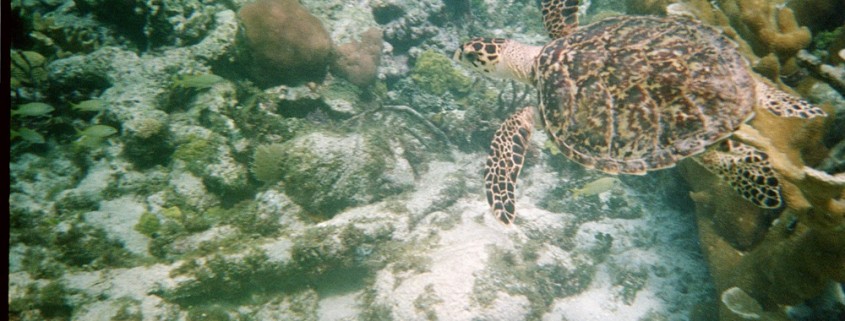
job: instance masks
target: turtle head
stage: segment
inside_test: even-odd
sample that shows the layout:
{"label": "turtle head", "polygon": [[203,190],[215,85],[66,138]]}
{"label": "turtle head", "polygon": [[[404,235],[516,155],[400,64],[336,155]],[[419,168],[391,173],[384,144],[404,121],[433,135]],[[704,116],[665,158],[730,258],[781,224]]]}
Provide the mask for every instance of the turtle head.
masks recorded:
{"label": "turtle head", "polygon": [[525,45],[511,40],[500,38],[474,38],[461,46],[454,54],[454,59],[463,65],[491,77],[514,79],[527,83],[532,83],[531,75],[535,58],[539,55],[541,47]]}

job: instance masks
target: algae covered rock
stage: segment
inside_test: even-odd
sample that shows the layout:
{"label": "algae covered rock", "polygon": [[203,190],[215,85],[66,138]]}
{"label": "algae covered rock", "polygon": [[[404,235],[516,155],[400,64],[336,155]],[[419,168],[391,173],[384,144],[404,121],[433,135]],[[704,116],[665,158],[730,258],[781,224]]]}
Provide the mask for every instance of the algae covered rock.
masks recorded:
{"label": "algae covered rock", "polygon": [[369,203],[407,189],[413,185],[413,173],[408,161],[383,144],[376,142],[377,138],[359,134],[342,135],[322,132],[315,132],[267,149],[259,148],[253,164],[253,173],[272,175],[259,177],[267,181],[280,177],[285,184],[285,192],[294,202],[313,213],[330,216],[349,206]]}
{"label": "algae covered rock", "polygon": [[234,150],[227,144],[227,140],[219,134],[200,126],[188,125],[176,122],[171,126],[174,134],[173,141],[176,147],[171,157],[176,169],[184,169],[200,178],[209,190],[221,193],[231,193],[243,190],[247,185],[247,168],[235,159]]}

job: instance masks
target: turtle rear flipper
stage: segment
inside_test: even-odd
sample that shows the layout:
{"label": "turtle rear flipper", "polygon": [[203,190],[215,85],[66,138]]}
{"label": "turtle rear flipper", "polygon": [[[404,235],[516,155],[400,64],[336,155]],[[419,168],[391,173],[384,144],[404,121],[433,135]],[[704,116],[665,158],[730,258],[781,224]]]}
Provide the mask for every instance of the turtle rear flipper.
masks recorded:
{"label": "turtle rear flipper", "polygon": [[778,208],[783,204],[779,181],[768,159],[767,154],[747,145],[734,141],[726,140],[717,148],[713,148],[704,153],[700,158],[700,163],[719,176],[725,181],[742,197],[759,207],[770,209]]}
{"label": "turtle rear flipper", "polygon": [[578,27],[578,19],[577,15],[578,11],[579,0],[542,0],[541,10],[544,26],[552,39],[556,39],[561,38],[569,34]]}
{"label": "turtle rear flipper", "polygon": [[814,106],[805,100],[793,96],[776,88],[764,81],[758,80],[755,85],[757,93],[757,98],[758,102],[762,108],[767,110],[773,114],[782,117],[788,117],[803,118],[807,119],[817,117],[823,117],[827,115],[822,109]]}
{"label": "turtle rear flipper", "polygon": [[487,200],[495,217],[506,224],[511,224],[515,217],[515,196],[516,182],[524,161],[527,145],[533,129],[533,107],[526,107],[508,118],[500,127],[495,134],[491,146],[491,150],[487,160],[485,171],[485,185]]}

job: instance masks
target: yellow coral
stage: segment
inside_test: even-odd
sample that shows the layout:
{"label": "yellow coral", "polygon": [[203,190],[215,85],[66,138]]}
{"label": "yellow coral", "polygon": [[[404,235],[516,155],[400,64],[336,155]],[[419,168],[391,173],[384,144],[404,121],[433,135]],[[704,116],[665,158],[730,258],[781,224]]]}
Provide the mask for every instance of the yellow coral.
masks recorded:
{"label": "yellow coral", "polygon": [[737,0],[737,6],[740,20],[751,34],[749,39],[753,45],[757,46],[756,50],[763,53],[776,52],[781,59],[790,57],[810,44],[811,36],[808,28],[799,26],[791,9],[783,8],[778,9],[768,0]]}
{"label": "yellow coral", "polygon": [[777,13],[777,30],[771,25],[759,30],[760,38],[769,45],[772,50],[784,57],[792,56],[800,50],[808,46],[811,40],[811,35],[809,29],[805,27],[799,27],[796,21],[792,10],[788,8],[781,8]]}
{"label": "yellow coral", "polygon": [[[832,281],[845,282],[845,174],[833,175],[814,170],[804,164],[819,162],[811,155],[822,154],[821,137],[827,127],[824,118],[810,121],[777,117],[760,112],[750,125],[745,125],[734,134],[735,138],[767,153],[773,168],[780,174],[782,190],[787,206],[774,225],[764,218],[771,214],[749,206],[724,187],[720,187],[717,180],[693,163],[684,167],[686,175],[694,192],[691,196],[695,201],[703,248],[711,264],[713,276],[719,292],[736,286],[743,289],[766,310],[766,315],[781,318],[778,306],[799,303],[816,296]],[[726,307],[720,306],[723,319],[732,320],[735,314]]]}

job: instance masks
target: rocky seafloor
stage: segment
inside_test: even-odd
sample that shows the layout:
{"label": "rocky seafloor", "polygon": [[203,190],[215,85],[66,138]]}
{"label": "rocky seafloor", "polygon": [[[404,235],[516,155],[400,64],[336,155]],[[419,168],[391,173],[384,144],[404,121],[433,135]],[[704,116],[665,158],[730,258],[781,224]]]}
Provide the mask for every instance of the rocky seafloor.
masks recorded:
{"label": "rocky seafloor", "polygon": [[[610,14],[689,14],[722,28],[738,41],[756,71],[826,109],[831,117],[808,124],[757,125],[781,130],[772,143],[792,160],[824,171],[787,175],[798,191],[789,193],[787,209],[760,212],[743,207],[729,189],[689,165],[636,177],[607,178],[563,158],[542,133],[534,135],[518,190],[518,219],[509,227],[493,218],[484,199],[482,176],[488,142],[501,121],[519,106],[536,103],[534,90],[514,82],[491,80],[457,67],[449,58],[460,42],[477,35],[507,37],[538,44],[547,40],[535,1],[385,0],[144,1],[54,0],[12,0],[10,196],[9,320],[836,320],[845,314],[841,283],[845,280],[845,216],[842,212],[845,160],[845,102],[841,85],[844,10],[838,1],[810,1],[784,6],[778,1],[584,1],[583,22]],[[793,253],[802,251],[821,254],[808,260]],[[814,64],[798,58],[802,53],[819,59]],[[784,277],[781,272],[800,276],[803,283]],[[811,271],[793,268],[797,259]]]}

